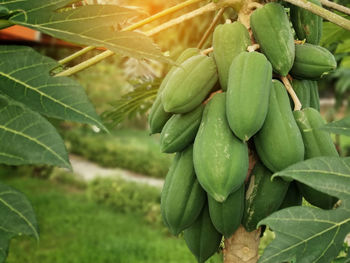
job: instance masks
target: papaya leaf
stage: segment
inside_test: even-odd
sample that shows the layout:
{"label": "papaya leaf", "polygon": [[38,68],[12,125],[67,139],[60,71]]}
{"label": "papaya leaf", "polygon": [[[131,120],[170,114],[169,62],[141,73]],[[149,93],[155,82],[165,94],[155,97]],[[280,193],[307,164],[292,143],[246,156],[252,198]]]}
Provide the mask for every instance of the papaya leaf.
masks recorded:
{"label": "papaya leaf", "polygon": [[324,22],[323,25],[323,29],[321,41],[321,45],[327,47],[331,45],[332,43],[344,41],[350,37],[350,31],[347,30],[341,27],[330,22]]}
{"label": "papaya leaf", "polygon": [[23,103],[32,109],[50,117],[86,123],[98,126],[104,128],[98,116],[80,84],[67,77],[54,77],[50,75],[50,69],[57,67],[59,63],[38,53],[29,47],[19,46],[0,46],[0,92],[7,95],[12,98]]}
{"label": "papaya leaf", "polygon": [[1,140],[0,149],[0,163],[12,165],[33,164],[47,164],[70,168],[70,164],[68,159],[68,155],[63,141],[53,126],[43,117],[38,113],[31,110],[24,105],[15,101],[10,98],[0,94],[0,136]]}
{"label": "papaya leaf", "polygon": [[145,82],[135,83],[133,90],[123,96],[112,104],[114,108],[111,110],[104,112],[102,116],[105,122],[110,123],[110,125],[117,125],[123,121],[127,118],[131,118],[144,113],[150,108],[154,99],[156,95],[160,84],[160,80],[158,79],[153,81]]}
{"label": "papaya leaf", "polygon": [[153,43],[152,39],[141,33],[137,32],[118,32],[118,27],[128,19],[138,16],[140,13],[134,9],[122,7],[115,5],[88,5],[72,8],[67,5],[78,1],[60,0],[53,1],[41,0],[24,0],[20,1],[4,1],[4,5],[11,10],[23,10],[23,12],[16,12],[9,20],[15,24],[25,26],[64,40],[82,45],[105,47],[119,54],[139,58],[146,58],[166,61],[170,63],[170,60],[164,56],[158,47]]}
{"label": "papaya leaf", "polygon": [[282,171],[275,173],[273,177],[279,176],[289,180],[293,179],[303,183],[317,190],[339,198],[342,204],[337,208],[333,210],[324,210],[314,207],[293,207],[281,210],[276,212],[259,222],[259,225],[267,225],[275,232],[276,237],[267,247],[258,262],[263,263],[270,263],[287,262],[291,259],[295,259],[297,263],[328,263],[336,258],[343,246],[344,238],[350,231],[350,157],[345,158],[333,157],[318,157],[295,164]]}
{"label": "papaya leaf", "polygon": [[16,190],[4,184],[0,183],[0,263],[4,262],[7,256],[9,243],[12,238],[18,236],[24,235],[33,236],[38,240],[39,236],[37,223],[33,209],[30,203],[24,195]]}
{"label": "papaya leaf", "polygon": [[320,128],[323,130],[325,130],[331,133],[339,134],[343,135],[350,136],[350,116],[348,116],[340,120],[329,123]]}
{"label": "papaya leaf", "polygon": [[348,39],[339,44],[338,45],[336,49],[336,53],[349,53],[350,51],[350,39]]}

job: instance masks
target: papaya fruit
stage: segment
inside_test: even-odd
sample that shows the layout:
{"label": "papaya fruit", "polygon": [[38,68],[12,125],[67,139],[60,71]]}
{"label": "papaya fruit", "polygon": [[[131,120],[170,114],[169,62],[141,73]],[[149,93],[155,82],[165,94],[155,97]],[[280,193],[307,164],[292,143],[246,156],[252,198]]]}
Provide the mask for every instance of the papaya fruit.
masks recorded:
{"label": "papaya fruit", "polygon": [[160,143],[161,151],[167,153],[172,153],[181,151],[194,141],[196,135],[201,121],[204,105],[202,104],[194,110],[190,112],[183,114],[175,114],[168,120],[163,129],[160,136]]}
{"label": "papaya fruit", "polygon": [[[178,66],[173,66],[164,78],[158,90],[156,99],[155,100],[151,108],[148,118],[148,123],[150,128],[151,134],[157,133],[161,132],[163,127],[167,121],[168,121],[172,114],[164,111],[164,108],[162,104],[161,98],[161,94],[167,83],[170,77],[173,72],[177,67]],[[175,63],[180,64],[186,60],[191,57],[199,54],[200,50],[196,48],[189,48],[185,50],[184,50],[177,59]]]}
{"label": "papaya fruit", "polygon": [[336,61],[332,53],[331,53],[326,49],[320,46],[304,43],[306,44],[296,45],[295,48],[295,60],[292,68],[290,72],[293,77],[301,79],[307,79],[316,80],[320,78],[324,75],[335,69],[337,65]]}
{"label": "papaya fruit", "polygon": [[[329,133],[325,131],[319,129],[325,123],[322,117],[318,111],[312,108],[307,108],[302,110],[294,112],[294,116],[296,120],[298,126],[302,134],[305,147],[305,159],[324,156],[331,156],[338,157],[339,155],[337,151]],[[302,194],[307,201],[313,205],[317,206],[324,209],[330,209],[336,203],[337,199],[326,194],[320,192],[304,184],[298,183],[299,188]]]}
{"label": "papaya fruit", "polygon": [[250,176],[249,184],[246,193],[243,219],[242,223],[246,230],[250,232],[256,229],[257,225],[261,220],[277,210],[280,206],[287,192],[289,183],[279,178],[275,178],[271,181],[272,172],[267,169],[262,163],[258,162],[254,167]]}
{"label": "papaya fruit", "polygon": [[310,107],[316,109],[319,113],[320,111],[320,101],[318,87],[317,81],[311,81],[309,82],[310,92]]}
{"label": "papaya fruit", "polygon": [[206,201],[206,195],[196,178],[193,165],[193,146],[191,145],[181,153],[177,153],[166,177],[161,196],[161,213],[165,224],[169,229],[172,234],[177,235],[186,228],[190,226],[198,217]]}
{"label": "papaya fruit", "polygon": [[302,196],[299,189],[297,184],[296,181],[292,181],[289,185],[287,192],[283,200],[283,201],[278,210],[282,210],[281,209],[290,207],[295,206],[301,206],[302,204]]}
{"label": "papaya fruit", "polygon": [[180,65],[182,63],[191,57],[195,56],[200,54],[200,50],[197,48],[188,48],[184,50],[175,61],[176,65],[172,66],[169,71],[164,78],[159,88],[158,93],[160,93],[165,87],[171,75]]}
{"label": "papaya fruit", "polygon": [[[303,40],[305,39],[307,43],[318,45],[320,41],[322,35],[322,31],[323,19],[319,16],[314,14],[307,10],[294,5],[290,5],[290,16],[292,24],[298,38],[298,39]],[[319,0],[307,0],[310,2],[319,6],[322,6]]]}
{"label": "papaya fruit", "polygon": [[[309,80],[303,80],[293,79],[292,85],[294,90],[302,105],[302,109],[310,107],[314,108],[319,111],[320,109],[319,97],[317,81]],[[294,104],[292,100],[291,99],[292,108],[294,108]]]}
{"label": "papaya fruit", "polygon": [[213,224],[218,231],[219,232],[224,235],[225,238],[229,238],[238,228],[240,225],[243,214],[244,206],[244,183],[238,190],[230,194],[226,200],[222,203],[218,202],[209,195],[208,194],[208,199],[209,211],[210,217]]}
{"label": "papaya fruit", "polygon": [[234,136],[227,122],[225,106],[226,98],[226,93],[216,93],[205,107],[199,129],[195,139],[193,153],[194,165],[198,180],[207,193],[218,202],[224,202],[231,193],[239,189],[244,182],[248,169],[248,149],[246,144]]}
{"label": "papaya fruit", "polygon": [[247,50],[247,48],[251,43],[249,33],[245,26],[239,22],[234,22],[230,24],[226,24],[218,25],[215,29],[213,35],[213,52],[215,60],[218,70],[219,79],[222,90],[227,90],[227,87],[229,71],[230,66],[234,58],[240,53]]}
{"label": "papaya fruit", "polygon": [[197,55],[188,59],[184,62],[172,73],[162,93],[162,103],[166,112],[181,113],[185,113],[191,111],[200,105],[215,85],[218,79],[216,66],[214,60],[210,57],[203,55]]}
{"label": "papaya fruit", "polygon": [[268,111],[265,121],[261,129],[254,137],[254,141],[256,148],[256,150],[263,164],[270,170],[274,172],[280,171],[289,166],[304,159],[304,147],[302,137],[293,115],[286,90],[282,83],[276,80],[273,80],[273,86],[271,90]]}
{"label": "papaya fruit", "polygon": [[260,46],[260,48],[270,62],[275,72],[283,76],[286,76],[292,67],[294,60],[295,52],[294,37],[290,26],[288,17],[283,7],[277,3],[269,3],[255,10],[250,17],[251,28],[256,41]]}
{"label": "papaya fruit", "polygon": [[203,263],[213,255],[219,248],[222,239],[222,235],[216,230],[210,219],[208,205],[205,205],[202,210],[201,214],[193,224],[188,228],[184,232],[184,239],[187,245],[190,250],[194,255],[199,263]]}
{"label": "papaya fruit", "polygon": [[227,120],[231,129],[237,137],[244,141],[249,140],[262,126],[265,120],[268,108],[269,98],[272,82],[272,66],[263,54],[256,52],[242,52],[234,59],[230,67],[227,94],[226,105]]}
{"label": "papaya fruit", "polygon": [[172,115],[171,113],[167,112],[164,111],[163,105],[161,101],[161,97],[157,96],[151,108],[148,118],[148,122],[150,130],[150,134],[160,133],[162,130],[167,121],[169,120]]}
{"label": "papaya fruit", "polygon": [[[311,92],[308,84],[309,80],[303,80],[293,79],[292,85],[293,89],[298,97],[301,104],[302,104],[302,108],[306,108],[310,107],[310,92]],[[291,99],[292,108],[294,108],[294,103]]]}

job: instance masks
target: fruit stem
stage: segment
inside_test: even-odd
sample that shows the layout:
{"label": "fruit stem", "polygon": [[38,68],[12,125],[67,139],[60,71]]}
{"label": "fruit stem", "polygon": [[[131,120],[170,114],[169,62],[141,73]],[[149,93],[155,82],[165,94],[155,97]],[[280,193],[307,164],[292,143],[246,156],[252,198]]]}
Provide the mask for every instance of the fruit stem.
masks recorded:
{"label": "fruit stem", "polygon": [[221,8],[216,15],[204,34],[201,39],[197,46],[198,49],[200,49],[204,46],[205,42],[214,30],[215,27],[219,20],[222,16],[225,10],[225,8]]}
{"label": "fruit stem", "polygon": [[261,232],[260,228],[251,232],[246,231],[243,226],[240,226],[236,232],[229,238],[225,239],[224,258],[224,263],[257,263],[259,255],[258,251],[260,240],[260,232]]}
{"label": "fruit stem", "polygon": [[206,49],[200,52],[202,53],[200,54],[207,55],[212,52],[213,52],[214,48],[213,50],[213,47],[211,47]]}
{"label": "fruit stem", "polygon": [[281,75],[281,79],[284,85],[291,97],[294,103],[294,111],[297,111],[301,109],[302,105],[300,102],[300,101],[292,87],[292,85],[290,83],[288,78],[286,77],[282,77]]}
{"label": "fruit stem", "polygon": [[216,91],[210,94],[210,96],[202,103],[205,105],[211,100],[214,95],[218,93],[222,93],[224,91],[221,90],[217,90],[219,91]]}
{"label": "fruit stem", "polygon": [[328,0],[320,0],[321,4],[324,6],[326,6],[333,9],[341,12],[345,14],[350,15],[350,8],[344,6],[330,1]]}
{"label": "fruit stem", "polygon": [[257,50],[261,47],[260,46],[259,44],[254,44],[252,45],[247,47],[247,50],[248,52],[252,52]]}
{"label": "fruit stem", "polygon": [[350,31],[350,20],[349,20],[338,15],[328,10],[310,2],[303,0],[284,0],[284,1],[300,7],[305,9],[321,17]]}

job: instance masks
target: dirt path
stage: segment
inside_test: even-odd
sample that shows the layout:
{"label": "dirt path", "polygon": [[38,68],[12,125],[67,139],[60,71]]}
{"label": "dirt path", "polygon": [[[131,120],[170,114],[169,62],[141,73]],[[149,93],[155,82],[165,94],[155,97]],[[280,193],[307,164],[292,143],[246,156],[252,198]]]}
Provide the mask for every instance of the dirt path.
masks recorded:
{"label": "dirt path", "polygon": [[163,186],[164,180],[160,179],[153,178],[139,174],[126,170],[118,168],[104,168],[79,156],[74,155],[70,155],[70,161],[74,172],[84,179],[84,180],[89,181],[94,179],[98,177],[118,177],[123,179],[129,181],[146,184],[152,186],[160,188]]}

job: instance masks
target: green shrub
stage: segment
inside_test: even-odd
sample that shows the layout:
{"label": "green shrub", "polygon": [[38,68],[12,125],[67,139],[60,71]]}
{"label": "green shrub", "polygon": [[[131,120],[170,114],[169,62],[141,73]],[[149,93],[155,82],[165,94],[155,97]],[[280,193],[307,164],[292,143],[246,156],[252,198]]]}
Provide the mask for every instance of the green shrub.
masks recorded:
{"label": "green shrub", "polygon": [[73,173],[59,168],[55,168],[52,172],[49,178],[52,181],[56,182],[60,184],[69,186],[70,187],[76,188],[79,190],[83,190],[87,188],[87,183],[81,178],[77,175]]}
{"label": "green shrub", "polygon": [[105,167],[118,167],[151,176],[164,178],[169,168],[172,156],[161,154],[158,141],[153,138],[149,137],[145,131],[136,131],[130,130],[118,131],[111,134],[94,133],[90,131],[79,129],[77,129],[63,133],[70,152],[80,155]]}
{"label": "green shrub", "polygon": [[106,205],[117,212],[128,213],[134,213],[142,215],[149,222],[157,222],[161,223],[160,210],[160,189],[143,184],[132,182],[128,182],[119,178],[98,178],[89,183],[87,192],[89,199],[90,199],[98,203]]}

